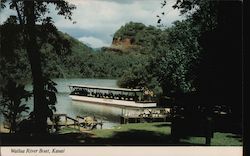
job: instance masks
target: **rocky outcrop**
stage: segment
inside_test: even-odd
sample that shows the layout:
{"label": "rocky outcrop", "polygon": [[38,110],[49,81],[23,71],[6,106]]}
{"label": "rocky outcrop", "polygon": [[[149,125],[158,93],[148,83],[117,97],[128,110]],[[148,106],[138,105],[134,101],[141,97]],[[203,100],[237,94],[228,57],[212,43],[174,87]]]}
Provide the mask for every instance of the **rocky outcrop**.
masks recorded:
{"label": "rocky outcrop", "polygon": [[137,47],[138,46],[134,44],[134,39],[132,38],[125,38],[123,39],[119,37],[120,38],[114,38],[110,47],[104,47],[101,49],[105,51],[120,52],[127,52],[132,49]]}
{"label": "rocky outcrop", "polygon": [[144,24],[140,23],[133,22],[129,22],[123,26],[121,26],[121,28],[114,33],[114,35],[112,43],[110,47],[104,47],[103,49],[107,51],[122,52],[135,52],[143,46],[144,46],[144,41],[143,43],[145,36],[146,36],[151,33],[151,31],[155,29],[154,27],[146,27]]}
{"label": "rocky outcrop", "polygon": [[112,43],[111,47],[121,47],[128,48],[133,45],[133,41],[134,43],[133,39],[129,38],[121,39],[120,37],[118,38],[114,38]]}

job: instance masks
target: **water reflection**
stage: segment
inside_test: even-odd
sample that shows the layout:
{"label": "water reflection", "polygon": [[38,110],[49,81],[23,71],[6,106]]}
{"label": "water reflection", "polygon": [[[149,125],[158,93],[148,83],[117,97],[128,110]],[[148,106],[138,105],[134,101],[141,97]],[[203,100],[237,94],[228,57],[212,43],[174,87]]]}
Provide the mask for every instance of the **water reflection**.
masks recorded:
{"label": "water reflection", "polygon": [[114,122],[119,122],[119,118],[121,114],[122,111],[121,108],[104,105],[91,103],[82,102],[76,101],[72,101],[72,107],[74,110],[74,112],[81,116],[83,115],[86,116],[94,116],[100,119],[106,120]]}

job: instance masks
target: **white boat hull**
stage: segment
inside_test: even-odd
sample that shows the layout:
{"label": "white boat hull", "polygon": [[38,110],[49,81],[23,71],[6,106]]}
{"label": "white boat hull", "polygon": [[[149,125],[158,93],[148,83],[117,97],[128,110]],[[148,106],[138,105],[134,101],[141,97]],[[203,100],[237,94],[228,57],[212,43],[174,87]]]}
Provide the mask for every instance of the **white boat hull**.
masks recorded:
{"label": "white boat hull", "polygon": [[148,103],[147,101],[147,103],[131,101],[120,100],[110,99],[100,98],[90,97],[74,95],[70,95],[70,96],[72,99],[73,100],[89,102],[94,103],[102,104],[113,105],[119,106],[136,107],[142,108],[151,107],[156,107],[156,103],[152,102],[153,103]]}

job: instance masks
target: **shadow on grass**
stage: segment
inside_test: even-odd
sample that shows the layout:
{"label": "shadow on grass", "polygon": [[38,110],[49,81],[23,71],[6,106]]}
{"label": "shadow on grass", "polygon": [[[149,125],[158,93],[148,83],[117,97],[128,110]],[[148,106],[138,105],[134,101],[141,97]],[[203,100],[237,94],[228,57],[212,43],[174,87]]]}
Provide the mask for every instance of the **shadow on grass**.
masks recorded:
{"label": "shadow on grass", "polygon": [[82,146],[80,145],[89,146],[132,146],[174,146],[178,145],[179,146],[190,146],[203,145],[201,144],[193,144],[186,142],[174,142],[172,136],[160,133],[156,133],[152,131],[142,130],[135,130],[134,129],[124,132],[116,132],[112,137],[108,138],[102,138],[94,137],[88,133],[72,133],[52,135],[52,134],[32,136],[25,135],[9,134],[5,133],[1,134],[1,145],[4,146],[38,146],[42,145],[51,146],[58,146],[56,145],[65,146]]}
{"label": "shadow on grass", "polygon": [[166,123],[162,124],[154,125],[157,127],[168,127],[166,126],[171,127],[171,123]]}
{"label": "shadow on grass", "polygon": [[17,134],[1,133],[1,146],[21,146],[19,145],[28,146],[34,146],[45,145],[49,146],[62,145],[77,145],[79,144],[79,140],[83,140],[83,138],[90,137],[85,134],[79,133],[71,133],[60,135],[62,134],[48,134],[32,136],[24,134]]}
{"label": "shadow on grass", "polygon": [[214,128],[214,132],[227,133],[232,133],[238,136],[241,136],[242,135],[242,131],[239,129],[237,129],[229,127],[227,128]]}
{"label": "shadow on grass", "polygon": [[153,131],[141,130],[131,129],[131,130],[124,132],[115,132],[113,136],[109,138],[95,138],[90,140],[92,141],[87,143],[87,144],[92,145],[103,145],[122,146],[177,146],[175,145],[182,146],[190,146],[205,145],[203,144],[194,144],[186,142],[176,142],[172,140],[174,140],[170,134],[156,133]]}
{"label": "shadow on grass", "polygon": [[238,141],[243,142],[243,138],[242,135],[237,134],[235,135],[231,134],[233,135],[228,135],[225,137],[237,139]]}

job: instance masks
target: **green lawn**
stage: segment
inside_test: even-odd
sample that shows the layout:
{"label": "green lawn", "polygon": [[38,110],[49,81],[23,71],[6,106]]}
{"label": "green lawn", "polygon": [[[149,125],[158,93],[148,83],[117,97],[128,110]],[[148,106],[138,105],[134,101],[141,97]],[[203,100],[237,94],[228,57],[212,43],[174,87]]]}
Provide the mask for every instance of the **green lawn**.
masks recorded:
{"label": "green lawn", "polygon": [[[170,123],[164,122],[160,122],[156,123],[146,123],[126,124],[117,126],[112,129],[106,129],[100,130],[102,129],[94,130],[92,131],[94,139],[95,138],[106,140],[109,140],[109,142],[123,143],[127,144],[131,143],[148,144],[153,144],[155,143],[156,145],[161,144],[173,144],[171,139],[171,132]],[[241,136],[235,135],[237,134],[227,133],[215,132],[213,137],[211,141],[211,145],[214,146],[242,146],[242,140]],[[205,141],[205,137],[189,137],[184,139],[180,139],[180,141],[177,145],[204,145]],[[142,140],[137,140],[140,139]]]}
{"label": "green lawn", "polygon": [[171,133],[171,129],[169,125],[171,123],[165,123],[161,122],[159,123],[137,123],[125,124],[113,127],[112,129],[97,129],[92,131],[93,133],[96,137],[105,138],[109,138],[114,136],[115,134],[120,133],[132,131],[150,131],[156,133],[162,134],[163,135],[167,135]]}
{"label": "green lawn", "polygon": [[[241,137],[231,133],[226,133],[216,132],[215,131],[214,136],[211,141],[211,145],[214,146],[242,146],[242,139]],[[203,137],[191,137],[187,139],[182,139],[180,140],[185,142],[198,144],[203,143],[205,142],[205,138]]]}
{"label": "green lawn", "polygon": [[[127,146],[131,146],[135,145],[144,146],[148,145],[153,146],[158,146],[162,145],[167,146],[205,146],[205,137],[193,137],[183,138],[177,141],[171,136],[171,124],[168,122],[156,122],[154,123],[146,123],[128,124],[120,125],[116,126],[111,129],[101,129],[80,131],[77,129],[66,127],[62,128],[57,134],[49,134],[33,136],[23,134],[19,134],[1,133],[1,140],[3,145],[60,145],[99,145],[103,146],[109,145],[113,146],[118,145]],[[241,136],[231,133],[215,132],[213,137],[211,141],[211,146],[242,146],[242,140]]]}

